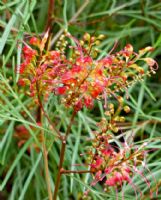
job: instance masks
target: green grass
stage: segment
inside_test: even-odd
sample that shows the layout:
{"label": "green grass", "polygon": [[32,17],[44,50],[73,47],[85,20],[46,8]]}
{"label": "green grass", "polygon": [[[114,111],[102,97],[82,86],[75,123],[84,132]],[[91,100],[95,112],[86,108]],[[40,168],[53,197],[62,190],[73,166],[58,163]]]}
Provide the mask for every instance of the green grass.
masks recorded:
{"label": "green grass", "polygon": [[[50,181],[52,192],[54,191],[54,186],[59,159],[60,143],[55,137],[55,133],[51,132],[47,120],[43,122],[43,129],[36,124],[36,109],[32,99],[26,96],[21,88],[17,84],[19,76],[15,70],[20,67],[21,60],[21,51],[24,41],[34,34],[41,35],[45,29],[48,10],[48,6],[47,1],[39,0],[10,0],[6,2],[2,0],[0,2],[0,96],[0,199],[5,200],[43,200],[48,199],[47,189],[45,181],[43,159],[41,152],[36,152],[32,145],[33,143],[39,147],[41,145],[37,138],[40,129],[46,133],[46,145],[49,150],[49,159]],[[113,46],[116,40],[118,44],[117,49],[121,49],[125,44],[130,43],[134,46],[135,50],[148,46],[154,46],[156,50],[149,55],[154,57],[160,66],[161,60],[161,3],[156,0],[112,0],[110,1],[98,0],[85,1],[81,0],[56,0],[53,16],[54,24],[51,28],[53,45],[58,36],[66,29],[73,35],[79,38],[86,32],[93,34],[103,34],[107,37],[99,47],[101,51],[100,57],[107,54]],[[135,135],[137,143],[151,140],[146,149],[156,149],[148,154],[147,165],[152,173],[146,172],[146,176],[150,181],[153,189],[155,185],[155,181],[153,177],[161,184],[161,172],[160,167],[161,161],[160,154],[161,142],[160,144],[161,132],[160,124],[161,120],[161,70],[158,69],[157,74],[147,78],[142,82],[129,89],[129,99],[126,103],[130,105],[132,112],[127,116],[127,120],[132,125],[124,130],[124,138],[130,142],[131,135]],[[89,138],[93,138],[92,131],[96,129],[96,124],[103,115],[103,110],[101,102],[96,105],[95,110],[91,111],[85,109],[79,112],[72,127],[71,133],[69,137],[65,157],[64,168],[73,170],[78,168],[73,164],[80,164],[79,169],[84,169],[83,162],[83,157],[78,155],[84,154],[87,148]],[[73,174],[66,176],[62,176],[61,184],[59,190],[59,200],[81,199],[82,193],[87,189],[91,189],[90,193],[92,200],[103,199],[116,200],[115,191],[111,189],[108,193],[103,192],[101,185],[91,188],[90,183],[91,177],[87,174]],[[69,122],[70,110],[64,108],[52,94],[45,108],[48,112],[51,119],[55,121],[58,127],[64,134]],[[17,125],[24,125],[29,132],[30,137],[23,146],[18,147],[18,140],[15,135]],[[145,196],[145,199],[149,199],[148,187],[141,177],[137,175],[133,178],[134,184],[138,185]],[[133,189],[128,185],[124,185],[122,190],[124,191],[125,199],[135,199]],[[157,199],[161,199],[160,192]],[[138,126],[138,122],[144,123]],[[120,191],[119,200],[122,196]],[[160,186],[158,191],[161,192]]]}

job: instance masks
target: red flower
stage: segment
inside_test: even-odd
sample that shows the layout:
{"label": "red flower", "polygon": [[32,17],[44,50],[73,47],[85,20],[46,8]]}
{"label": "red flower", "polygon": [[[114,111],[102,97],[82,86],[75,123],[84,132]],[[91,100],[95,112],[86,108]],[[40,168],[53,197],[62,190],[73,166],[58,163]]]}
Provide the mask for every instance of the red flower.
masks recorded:
{"label": "red flower", "polygon": [[91,164],[91,167],[97,169],[102,165],[103,161],[104,160],[100,157],[97,157],[96,161],[94,162],[96,163]]}
{"label": "red flower", "polygon": [[64,86],[62,87],[60,87],[56,89],[56,94],[61,95],[65,94],[66,90],[66,87]]}
{"label": "red flower", "polygon": [[107,179],[105,183],[105,185],[111,186],[115,186],[116,184],[115,177],[110,177],[112,178]]}
{"label": "red flower", "polygon": [[19,79],[18,84],[21,86],[25,86],[25,81],[23,79]]}
{"label": "red flower", "polygon": [[87,108],[92,108],[94,104],[94,103],[93,99],[89,96],[85,96],[84,99],[84,103]]}
{"label": "red flower", "polygon": [[40,40],[38,38],[34,37],[32,37],[29,42],[31,45],[38,46],[40,45]]}
{"label": "red flower", "polygon": [[58,59],[60,56],[60,52],[56,51],[50,51],[49,54],[48,54],[51,59]]}

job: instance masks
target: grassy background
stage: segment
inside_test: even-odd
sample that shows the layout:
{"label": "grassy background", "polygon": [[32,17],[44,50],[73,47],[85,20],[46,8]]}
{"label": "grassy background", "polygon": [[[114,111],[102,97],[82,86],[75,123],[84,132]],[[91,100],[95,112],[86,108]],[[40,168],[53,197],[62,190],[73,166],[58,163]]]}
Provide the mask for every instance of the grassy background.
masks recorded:
{"label": "grassy background", "polygon": [[[41,0],[7,0],[0,0],[0,73],[0,182],[0,200],[19,200],[43,200],[48,199],[43,167],[43,160],[41,151],[36,152],[33,144],[40,146],[37,136],[41,128],[37,126],[35,118],[36,110],[35,106],[31,98],[26,97],[22,89],[18,87],[17,83],[19,76],[16,72],[16,68],[21,64],[21,57],[22,41],[25,41],[33,35],[41,35],[46,27],[46,21],[48,13],[48,5],[47,1]],[[117,40],[118,42],[118,49],[122,48],[125,44],[130,43],[134,46],[135,50],[148,46],[155,46],[155,51],[149,55],[154,57],[160,66],[161,58],[161,2],[157,0],[97,0],[84,1],[82,0],[55,0],[55,6],[53,16],[54,25],[52,26],[53,38],[53,46],[58,34],[61,30],[68,29],[74,36],[79,38],[86,32],[93,34],[103,34],[107,37],[99,47],[102,51],[101,56],[106,55]],[[147,165],[153,174],[146,172],[147,177],[151,183],[151,188],[155,189],[155,182],[153,176],[161,183],[161,170],[160,143],[161,129],[160,125],[161,121],[161,70],[159,69],[153,77],[147,78],[142,82],[129,89],[130,99],[127,103],[132,109],[131,115],[126,116],[129,124],[125,124],[124,131],[126,139],[130,137],[132,133],[136,135],[136,142],[147,140],[153,141],[147,147],[155,149],[149,153]],[[79,112],[72,129],[72,134],[69,136],[64,166],[67,169],[76,169],[74,163],[82,164],[83,158],[78,155],[84,153],[88,144],[87,138],[93,137],[92,130],[96,128],[96,122],[100,119],[103,114],[103,109],[101,103],[96,103],[95,109],[91,111],[84,110]],[[90,175],[76,175],[62,176],[59,200],[80,199],[83,191],[89,187]],[[43,129],[46,134],[46,142],[47,146],[50,150],[49,155],[49,164],[52,190],[54,190],[54,186],[59,158],[60,144],[55,139],[50,130],[47,121],[43,121]],[[70,111],[63,108],[56,97],[51,96],[46,106],[52,119],[56,121],[62,132],[66,130],[69,121]],[[91,189],[91,198],[95,200],[100,199],[116,199],[115,195],[115,191],[111,189],[108,193],[104,193],[101,186],[99,185]],[[149,199],[148,187],[141,177],[136,175],[133,180],[135,184],[138,184],[144,195],[141,199]],[[135,199],[133,189],[128,185],[124,185],[123,188],[125,199]],[[24,124],[30,135],[25,138],[17,128],[18,126]],[[21,140],[25,140],[25,144],[18,148],[19,139],[14,135],[21,134]],[[157,199],[161,199],[160,194]],[[120,191],[120,200],[122,195]],[[30,146],[30,153],[28,150]]]}

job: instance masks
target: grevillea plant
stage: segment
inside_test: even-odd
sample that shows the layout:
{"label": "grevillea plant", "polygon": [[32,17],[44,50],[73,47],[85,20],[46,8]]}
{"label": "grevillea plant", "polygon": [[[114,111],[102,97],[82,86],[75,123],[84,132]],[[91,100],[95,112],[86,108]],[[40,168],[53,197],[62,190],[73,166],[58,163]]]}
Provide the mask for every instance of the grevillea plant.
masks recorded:
{"label": "grevillea plant", "polygon": [[[31,96],[41,111],[41,116],[46,117],[54,132],[56,132],[58,139],[62,142],[61,147],[59,164],[53,200],[56,200],[60,183],[61,175],[68,173],[90,173],[93,178],[90,186],[95,186],[98,182],[103,185],[106,192],[110,187],[114,187],[119,192],[124,183],[129,184],[134,189],[137,198],[137,190],[142,195],[140,189],[132,183],[133,177],[136,173],[142,177],[150,188],[150,184],[139,167],[145,163],[146,155],[145,144],[135,147],[125,141],[120,145],[115,144],[115,134],[119,134],[119,123],[125,121],[125,116],[120,116],[120,112],[124,114],[130,112],[130,108],[124,104],[123,95],[125,91],[128,97],[128,88],[137,82],[143,80],[144,76],[153,74],[158,66],[156,62],[151,58],[145,56],[148,52],[153,51],[153,47],[147,47],[136,52],[134,52],[132,44],[128,44],[121,50],[116,53],[114,48],[102,58],[102,53],[98,46],[104,38],[104,35],[95,36],[85,33],[80,41],[69,33],[64,33],[60,38],[56,45],[55,50],[49,50],[50,42],[49,31],[47,31],[43,38],[33,37],[24,44],[22,58],[23,62],[18,70],[20,74],[19,85],[23,86],[27,94]],[[97,126],[98,130],[93,131],[94,138],[91,142],[91,146],[87,152],[87,161],[83,164],[89,170],[79,171],[64,170],[63,165],[67,140],[75,117],[79,111],[85,107],[88,109],[93,109],[96,100],[103,103],[105,117],[101,119]],[[53,123],[44,107],[45,102],[47,101],[50,94],[59,96],[60,102],[66,107],[73,111],[67,130],[65,134],[61,134],[55,123]],[[49,180],[47,150],[43,141],[42,143],[44,154],[45,163],[46,179],[48,187],[49,199],[53,199]],[[109,103],[111,98],[115,98],[117,104]],[[86,198],[89,191],[86,191],[84,198]],[[41,117],[38,122],[41,127]],[[150,196],[152,196],[152,191],[150,190]]]}

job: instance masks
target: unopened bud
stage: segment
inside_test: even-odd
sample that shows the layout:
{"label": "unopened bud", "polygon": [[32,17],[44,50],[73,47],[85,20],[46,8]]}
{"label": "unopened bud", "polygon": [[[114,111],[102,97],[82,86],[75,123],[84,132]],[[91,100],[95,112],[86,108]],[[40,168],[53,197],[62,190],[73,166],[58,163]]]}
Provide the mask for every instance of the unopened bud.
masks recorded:
{"label": "unopened bud", "polygon": [[130,107],[129,106],[125,106],[124,109],[125,112],[128,113],[130,112]]}
{"label": "unopened bud", "polygon": [[120,123],[121,122],[124,122],[125,120],[125,116],[124,118],[123,116],[119,118]]}
{"label": "unopened bud", "polygon": [[103,40],[105,37],[105,35],[101,34],[97,37],[99,40]]}
{"label": "unopened bud", "polygon": [[121,103],[121,105],[124,101],[123,97],[119,96],[118,99],[119,103]]}
{"label": "unopened bud", "polygon": [[80,40],[80,44],[83,46],[84,45],[84,41],[82,40]]}
{"label": "unopened bud", "polygon": [[100,43],[99,39],[98,41],[97,39],[95,42],[96,45],[99,45]]}
{"label": "unopened bud", "polygon": [[85,33],[83,37],[85,41],[89,41],[90,39],[91,38],[89,33]]}
{"label": "unopened bud", "polygon": [[113,129],[111,129],[115,132],[113,133],[116,133],[118,132],[118,128],[117,127],[113,127]]}
{"label": "unopened bud", "polygon": [[114,104],[110,103],[108,107],[110,108],[108,109],[113,109],[114,108]]}

